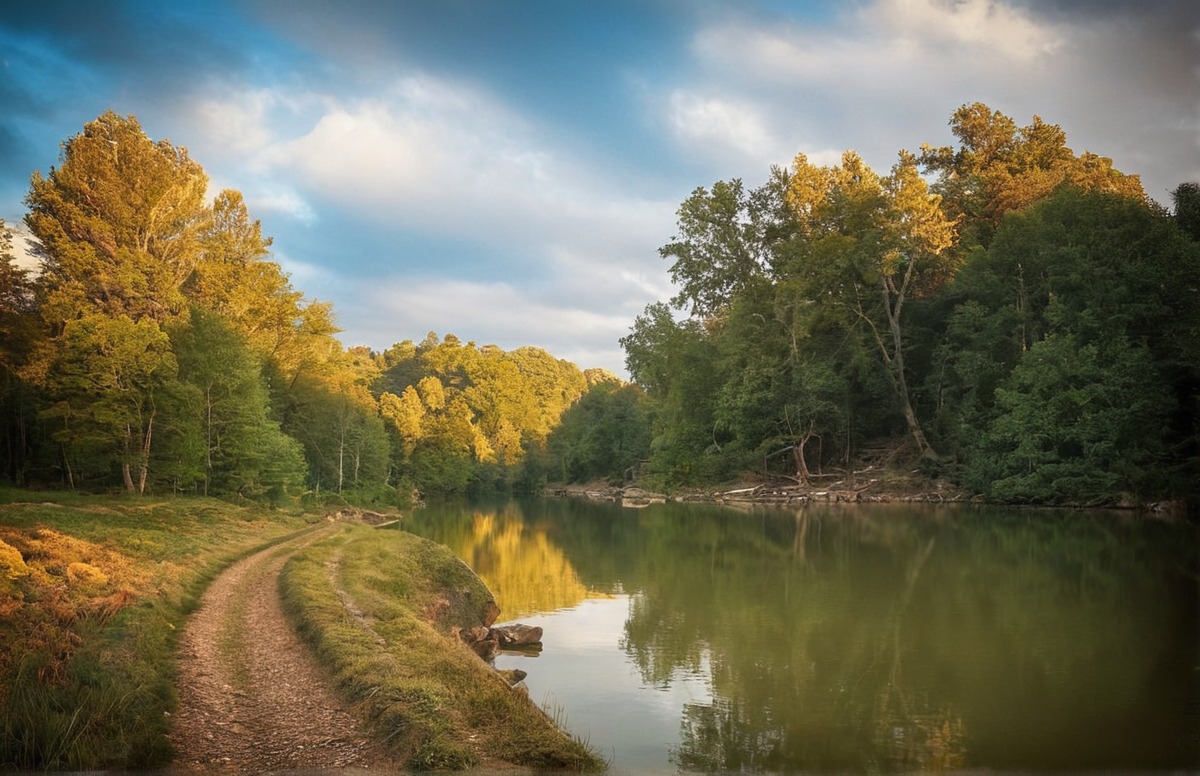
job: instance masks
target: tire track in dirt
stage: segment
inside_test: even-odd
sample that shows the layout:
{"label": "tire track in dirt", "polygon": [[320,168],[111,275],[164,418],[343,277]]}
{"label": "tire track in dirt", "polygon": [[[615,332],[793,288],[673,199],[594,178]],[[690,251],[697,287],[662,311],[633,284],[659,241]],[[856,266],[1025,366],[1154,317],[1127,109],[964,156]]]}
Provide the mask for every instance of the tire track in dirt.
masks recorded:
{"label": "tire track in dirt", "polygon": [[380,746],[364,734],[347,704],[335,695],[309,647],[301,641],[285,617],[278,587],[279,573],[289,556],[331,532],[323,527],[257,553],[235,563],[214,580],[186,625],[179,652],[179,704],[169,736],[176,750],[175,771],[243,773],[289,770],[353,769],[397,770]]}

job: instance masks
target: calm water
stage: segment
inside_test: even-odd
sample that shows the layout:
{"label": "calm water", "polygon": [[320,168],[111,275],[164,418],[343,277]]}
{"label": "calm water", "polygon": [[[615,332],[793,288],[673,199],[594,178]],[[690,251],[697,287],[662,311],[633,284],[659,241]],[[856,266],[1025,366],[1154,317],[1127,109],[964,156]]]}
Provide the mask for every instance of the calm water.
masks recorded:
{"label": "calm water", "polygon": [[1125,515],[889,506],[740,511],[697,505],[656,505],[639,511],[564,499],[421,509],[405,527],[450,546],[486,580],[503,609],[501,619],[543,626],[544,650],[536,656],[501,655],[496,664],[526,670],[529,694],[610,758],[616,772],[996,769],[1000,770],[1200,770],[1200,531]]}

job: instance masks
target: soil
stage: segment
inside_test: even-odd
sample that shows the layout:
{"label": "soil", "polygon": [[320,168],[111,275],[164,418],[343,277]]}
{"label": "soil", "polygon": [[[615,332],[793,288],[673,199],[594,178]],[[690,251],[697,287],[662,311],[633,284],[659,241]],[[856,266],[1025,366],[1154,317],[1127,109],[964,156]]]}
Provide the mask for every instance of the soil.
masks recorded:
{"label": "soil", "polygon": [[279,572],[289,556],[331,530],[322,528],[245,558],[231,566],[213,582],[186,626],[179,654],[179,704],[169,737],[177,752],[173,773],[250,773],[327,770],[393,772],[402,770],[362,729],[351,708],[335,694],[308,646],[301,641],[285,617],[278,587]]}

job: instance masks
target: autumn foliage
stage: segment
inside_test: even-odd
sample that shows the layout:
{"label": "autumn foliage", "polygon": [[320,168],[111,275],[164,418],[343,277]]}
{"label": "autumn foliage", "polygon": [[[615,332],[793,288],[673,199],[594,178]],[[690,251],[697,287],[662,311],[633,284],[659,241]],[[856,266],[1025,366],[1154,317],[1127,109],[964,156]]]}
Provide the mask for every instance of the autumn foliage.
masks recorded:
{"label": "autumn foliage", "polygon": [[81,624],[101,625],[144,592],[149,581],[146,571],[117,550],[64,534],[46,527],[25,531],[0,525],[0,623],[7,636],[0,640],[0,676],[11,675],[18,661],[30,658],[38,659],[37,673],[43,682],[60,682],[75,650],[81,641]]}

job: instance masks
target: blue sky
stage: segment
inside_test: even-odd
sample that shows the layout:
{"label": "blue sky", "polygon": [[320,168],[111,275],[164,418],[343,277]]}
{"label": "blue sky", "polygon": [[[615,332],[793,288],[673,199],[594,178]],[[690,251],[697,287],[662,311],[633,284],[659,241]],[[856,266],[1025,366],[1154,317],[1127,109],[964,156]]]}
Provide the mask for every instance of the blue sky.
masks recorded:
{"label": "blue sky", "polygon": [[1179,182],[1200,180],[1200,10],[1192,0],[862,0],[855,2],[668,0],[474,0],[323,2],[301,0],[37,2],[3,2],[0,23],[0,217],[17,226],[30,173],[57,165],[59,144],[105,110],[136,115],[149,135],[185,146],[210,175],[212,191],[236,187],[274,241],[274,256],[308,296],[333,302],[346,344],[382,348],[432,331],[507,349],[533,344],[580,365],[624,372],[619,340],[645,306],[674,294],[657,249],[673,237],[676,207],[696,187],[737,176],[753,187],[799,152],[827,164],[852,147],[881,173],[889,169],[900,149],[952,143],[946,122],[959,105],[980,100],[1026,125],[1034,114],[1063,127],[1074,150],[1109,155],[1120,170],[1141,175],[1149,195],[1166,205]]}

